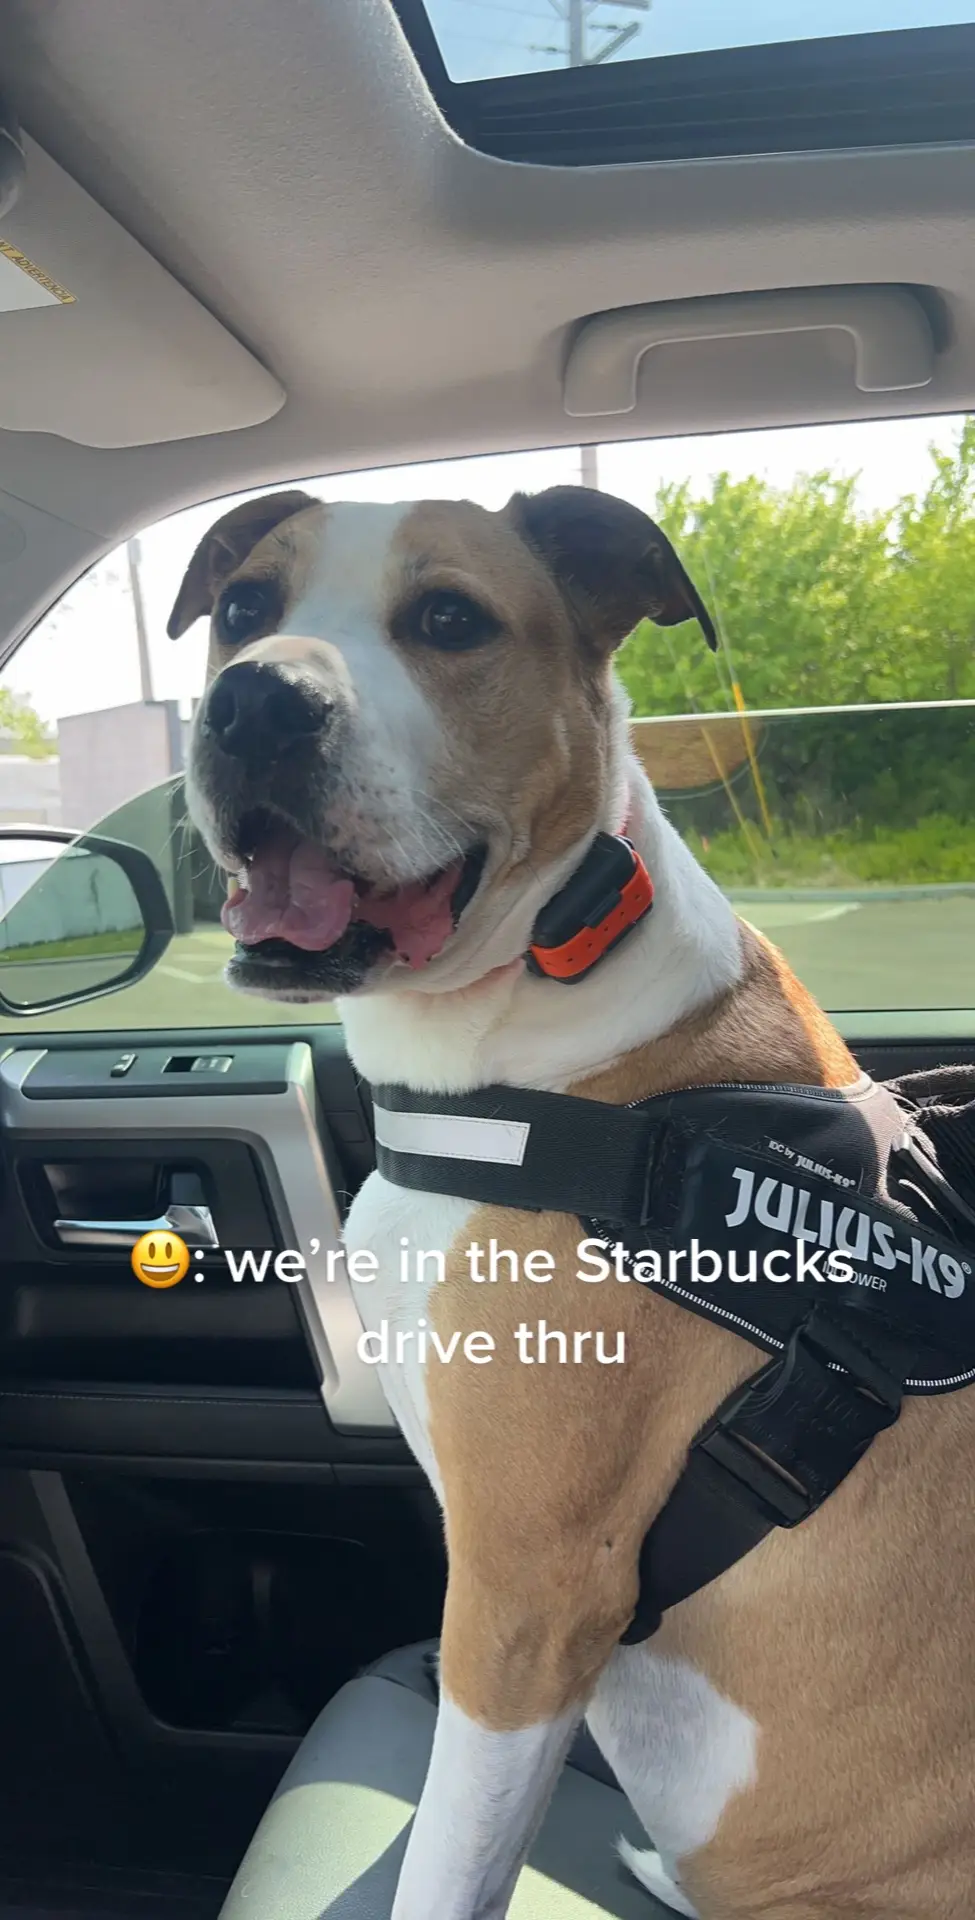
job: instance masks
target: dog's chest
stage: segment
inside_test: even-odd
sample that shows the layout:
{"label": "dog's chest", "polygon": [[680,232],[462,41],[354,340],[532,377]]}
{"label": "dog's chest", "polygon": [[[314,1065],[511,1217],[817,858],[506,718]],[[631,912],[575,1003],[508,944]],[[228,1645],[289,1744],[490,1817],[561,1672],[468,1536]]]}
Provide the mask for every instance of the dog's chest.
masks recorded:
{"label": "dog's chest", "polygon": [[356,1302],[365,1328],[377,1337],[371,1344],[375,1353],[389,1356],[377,1362],[385,1395],[409,1445],[440,1494],[440,1480],[428,1439],[423,1337],[431,1322],[432,1290],[437,1287],[444,1257],[455,1242],[461,1240],[475,1207],[467,1200],[400,1188],[375,1171],[367,1179],[352,1205],[344,1236],[349,1256],[362,1249],[372,1255],[377,1277],[355,1285]]}
{"label": "dog's chest", "polygon": [[[589,1716],[597,1739],[636,1810],[670,1863],[702,1846],[714,1831],[727,1800],[749,1781],[753,1768],[755,1731],[748,1717],[720,1695],[684,1661],[655,1658],[650,1648],[620,1649],[602,1677]],[[377,1267],[376,1278],[356,1285],[356,1300],[365,1327],[389,1357],[379,1366],[384,1392],[406,1439],[442,1501],[441,1479],[429,1439],[425,1370],[420,1335],[432,1325],[439,1256],[465,1239],[477,1205],[462,1199],[402,1189],[374,1172],[363,1186],[350,1211],[345,1238],[350,1255],[360,1249],[370,1252]]]}

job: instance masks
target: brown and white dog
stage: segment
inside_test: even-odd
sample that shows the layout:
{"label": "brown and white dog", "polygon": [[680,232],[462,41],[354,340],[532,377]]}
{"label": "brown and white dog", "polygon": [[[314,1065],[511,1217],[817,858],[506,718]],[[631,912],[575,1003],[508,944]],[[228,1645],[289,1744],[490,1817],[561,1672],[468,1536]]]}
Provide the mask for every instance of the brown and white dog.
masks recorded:
{"label": "brown and white dog", "polygon": [[[394,1920],[501,1920],[576,1724],[584,1714],[656,1848],[629,1863],[675,1911],[712,1920],[968,1919],[975,1909],[974,1531],[969,1480],[975,1449],[975,1393],[914,1400],[812,1521],[777,1534],[669,1616],[647,1646],[618,1646],[636,1602],[638,1547],[673,1486],[695,1431],[761,1358],[745,1340],[633,1285],[578,1286],[578,1222],[402,1190],[373,1173],[352,1208],[347,1241],[380,1257],[380,1278],[358,1292],[366,1325],[490,1331],[497,1344],[491,1365],[409,1363],[386,1370],[388,1400],[443,1502],[449,1557],[436,1742],[397,1893]],[[612,672],[612,652],[642,615],[673,624],[699,605],[661,532],[632,506],[571,487],[514,499],[498,514],[464,503],[327,506],[300,492],[275,494],[226,514],[194,554],[172,613],[171,633],[211,615],[210,687],[194,732],[189,803],[217,861],[244,878],[224,912],[239,941],[229,977],[249,991],[295,1001],[339,997],[352,1056],[366,1078],[444,1092],[503,1082],[623,1103],[671,1088],[754,1079],[843,1086],[857,1078],[846,1046],[771,946],[742,924],[665,820],[627,741],[626,706]],[[620,948],[569,992],[523,964],[535,916],[576,867],[597,831],[625,827],[654,878],[656,907]],[[525,1312],[524,1285],[471,1285],[465,1249],[494,1238],[515,1252],[547,1247],[556,1265],[543,1299],[550,1324],[625,1334],[627,1365],[522,1365],[511,1335]],[[448,1251],[444,1283],[403,1285],[398,1276],[400,1243]]]}

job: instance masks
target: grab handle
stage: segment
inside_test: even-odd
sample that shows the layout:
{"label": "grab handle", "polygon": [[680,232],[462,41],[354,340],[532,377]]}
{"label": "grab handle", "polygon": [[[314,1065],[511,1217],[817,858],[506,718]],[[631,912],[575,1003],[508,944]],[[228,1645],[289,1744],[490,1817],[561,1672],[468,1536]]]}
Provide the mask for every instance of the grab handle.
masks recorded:
{"label": "grab handle", "polygon": [[646,354],[660,345],[836,329],[849,333],[854,343],[856,388],[865,393],[897,392],[924,387],[934,378],[935,348],[928,317],[918,300],[903,288],[877,286],[803,289],[743,294],[631,307],[593,317],[583,324],[570,350],[563,381],[564,410],[573,418],[628,413],[636,407],[638,367]]}

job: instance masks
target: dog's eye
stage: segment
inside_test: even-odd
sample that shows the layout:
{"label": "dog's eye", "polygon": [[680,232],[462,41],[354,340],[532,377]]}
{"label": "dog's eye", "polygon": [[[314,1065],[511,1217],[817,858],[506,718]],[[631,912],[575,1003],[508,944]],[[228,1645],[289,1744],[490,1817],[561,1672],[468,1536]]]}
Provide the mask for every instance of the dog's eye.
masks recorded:
{"label": "dog's eye", "polygon": [[278,595],[274,583],[262,581],[242,581],[228,586],[220,597],[215,614],[215,628],[218,639],[225,645],[239,645],[266,632],[273,627],[278,610]]}
{"label": "dog's eye", "polygon": [[411,623],[417,636],[438,647],[448,650],[462,650],[478,647],[495,637],[499,631],[499,624],[493,616],[464,595],[447,590],[429,592],[414,608]]}

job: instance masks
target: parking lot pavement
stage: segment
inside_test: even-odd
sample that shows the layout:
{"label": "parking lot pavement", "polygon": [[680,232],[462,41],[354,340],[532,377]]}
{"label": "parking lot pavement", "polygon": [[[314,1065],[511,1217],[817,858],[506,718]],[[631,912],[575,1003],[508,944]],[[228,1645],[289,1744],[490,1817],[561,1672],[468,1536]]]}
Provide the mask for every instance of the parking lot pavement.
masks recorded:
{"label": "parking lot pavement", "polygon": [[[737,902],[740,914],[772,939],[816,998],[833,1012],[975,1007],[975,894],[921,896],[908,890],[901,899],[874,895],[788,898],[774,893]],[[88,1031],[151,1028],[204,1028],[320,1022],[335,1019],[330,1004],[290,1008],[231,991],[221,979],[231,943],[221,928],[206,926],[175,940],[150,976],[130,989],[56,1015],[5,1021],[6,1035],[43,1031]]]}

